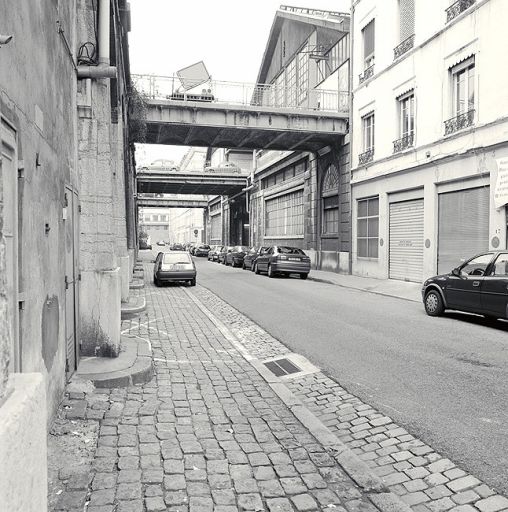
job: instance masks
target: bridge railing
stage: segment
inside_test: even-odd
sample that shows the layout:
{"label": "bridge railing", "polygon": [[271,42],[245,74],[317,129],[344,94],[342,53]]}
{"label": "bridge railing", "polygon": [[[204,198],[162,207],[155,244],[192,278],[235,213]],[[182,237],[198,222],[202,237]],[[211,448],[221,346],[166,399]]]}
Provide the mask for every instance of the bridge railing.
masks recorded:
{"label": "bridge railing", "polygon": [[169,77],[150,75],[132,75],[133,83],[142,94],[151,99],[198,102],[273,108],[280,109],[291,109],[314,110],[334,112],[348,112],[349,104],[349,96],[347,92],[340,92],[335,90],[313,89],[307,89],[295,87],[284,87],[273,84],[253,84],[210,80],[203,84],[193,85],[191,81],[186,80],[187,90],[184,90],[179,77]]}

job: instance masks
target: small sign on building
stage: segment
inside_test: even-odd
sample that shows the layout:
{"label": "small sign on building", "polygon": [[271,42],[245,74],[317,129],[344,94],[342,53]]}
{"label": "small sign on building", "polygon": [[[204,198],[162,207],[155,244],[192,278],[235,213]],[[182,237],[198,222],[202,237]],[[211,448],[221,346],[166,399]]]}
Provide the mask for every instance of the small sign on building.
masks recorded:
{"label": "small sign on building", "polygon": [[498,209],[507,204],[508,204],[508,157],[504,158],[497,159],[498,170],[496,186],[495,185],[494,199],[495,207]]}

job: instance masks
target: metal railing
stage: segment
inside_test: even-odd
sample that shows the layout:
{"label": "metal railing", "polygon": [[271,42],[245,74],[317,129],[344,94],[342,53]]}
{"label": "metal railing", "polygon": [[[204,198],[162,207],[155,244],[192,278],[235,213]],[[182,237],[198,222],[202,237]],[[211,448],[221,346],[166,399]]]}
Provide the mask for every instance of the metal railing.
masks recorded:
{"label": "metal railing", "polygon": [[460,130],[472,126],[474,123],[475,111],[476,110],[472,109],[444,122],[445,128],[445,135],[451,134]]}
{"label": "metal railing", "polygon": [[393,142],[393,152],[396,153],[400,152],[414,145],[414,132],[413,132]]}
{"label": "metal railing", "polygon": [[474,4],[477,0],[459,0],[453,4],[448,8],[446,10],[446,18],[447,16],[446,22],[448,23]]}
{"label": "metal railing", "polygon": [[394,49],[394,60],[398,59],[401,56],[407,52],[414,47],[414,42],[415,36],[414,34],[409,37],[403,41],[397,46]]}
{"label": "metal railing", "polygon": [[374,153],[374,148],[372,148],[358,155],[359,165],[363,165],[372,161],[373,161]]}
{"label": "metal railing", "polygon": [[374,64],[364,70],[364,72],[359,75],[359,84],[360,84],[372,77],[374,74]]}
{"label": "metal railing", "polygon": [[[332,90],[314,89],[305,89],[294,87],[283,87],[272,84],[254,84],[211,80],[201,84],[197,81],[195,86],[187,90],[182,89],[180,78],[149,75],[139,75],[133,74],[132,80],[136,88],[146,97],[151,99],[181,101],[188,101],[204,103],[218,103],[232,105],[255,106],[282,109],[314,110],[334,112],[348,112],[349,106],[349,93]],[[188,79],[185,84],[190,84]]]}
{"label": "metal railing", "polygon": [[319,9],[306,8],[286,5],[280,5],[279,10],[281,10],[298,14],[310,15],[314,16],[327,17],[331,15],[337,17],[345,17],[349,18],[351,13],[344,12],[323,10]]}

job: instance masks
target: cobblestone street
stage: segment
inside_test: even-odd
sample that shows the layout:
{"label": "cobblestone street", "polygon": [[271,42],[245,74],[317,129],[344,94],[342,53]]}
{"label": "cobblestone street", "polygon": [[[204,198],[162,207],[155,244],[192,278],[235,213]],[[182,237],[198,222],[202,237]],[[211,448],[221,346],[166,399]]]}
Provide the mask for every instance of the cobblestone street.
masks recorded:
{"label": "cobblestone street", "polygon": [[[51,510],[100,512],[155,511],[226,512],[239,510],[298,511],[334,509],[352,512],[377,510],[375,504],[391,503],[390,494],[375,484],[364,486],[361,474],[354,481],[336,461],[336,452],[323,445],[295,416],[255,368],[214,323],[198,303],[195,294],[202,299],[208,292],[198,286],[196,293],[175,285],[160,289],[146,283],[147,311],[140,318],[123,321],[124,334],[150,341],[153,351],[155,375],[150,383],[123,389],[91,389],[80,391],[71,383],[57,421],[59,429],[75,430],[84,424],[89,430],[98,425],[97,448],[93,458],[84,458],[81,464],[68,460],[59,465],[52,463],[57,455],[50,450],[50,466],[53,470],[54,480],[50,493]],[[265,333],[260,336],[253,325],[251,333],[244,331],[245,348],[259,357],[273,340]],[[268,353],[277,353],[282,347],[274,344]],[[149,275],[149,265],[144,270]]]}

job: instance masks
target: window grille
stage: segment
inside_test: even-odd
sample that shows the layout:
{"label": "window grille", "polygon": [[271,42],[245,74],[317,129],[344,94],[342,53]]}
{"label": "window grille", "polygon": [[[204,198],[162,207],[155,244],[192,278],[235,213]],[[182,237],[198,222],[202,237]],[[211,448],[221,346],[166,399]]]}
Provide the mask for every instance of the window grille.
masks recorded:
{"label": "window grille", "polygon": [[304,234],[303,196],[303,189],[287,194],[271,199],[266,200],[265,205],[265,236],[300,236]]}

